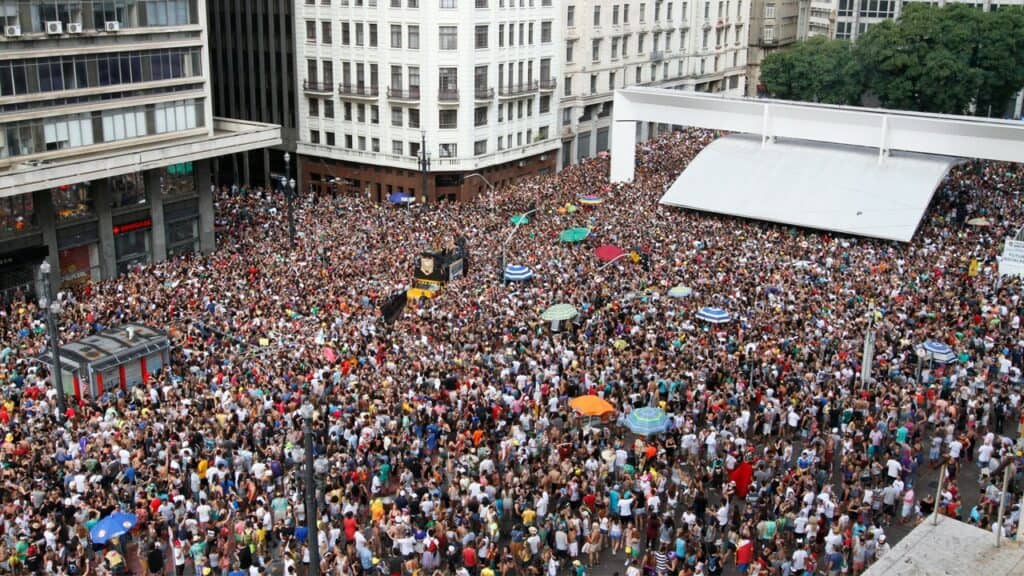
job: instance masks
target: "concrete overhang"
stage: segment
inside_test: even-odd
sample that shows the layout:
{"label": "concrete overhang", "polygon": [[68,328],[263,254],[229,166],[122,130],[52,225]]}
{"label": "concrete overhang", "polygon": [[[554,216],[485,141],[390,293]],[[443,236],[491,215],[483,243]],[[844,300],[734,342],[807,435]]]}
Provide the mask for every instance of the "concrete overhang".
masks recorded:
{"label": "concrete overhang", "polygon": [[213,133],[164,140],[65,157],[58,160],[16,164],[0,171],[0,198],[147,170],[276,146],[282,143],[280,126],[225,118],[214,118]]}

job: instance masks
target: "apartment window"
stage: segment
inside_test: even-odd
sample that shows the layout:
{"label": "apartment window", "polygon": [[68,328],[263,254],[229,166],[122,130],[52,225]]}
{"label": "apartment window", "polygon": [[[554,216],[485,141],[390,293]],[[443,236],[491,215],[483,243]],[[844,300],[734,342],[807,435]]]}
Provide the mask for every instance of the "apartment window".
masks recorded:
{"label": "apartment window", "polygon": [[764,17],[767,19],[775,19],[775,4],[766,4],[764,10]]}
{"label": "apartment window", "polygon": [[764,27],[763,31],[764,35],[764,41],[769,43],[774,42],[775,36],[775,31],[774,27]]}
{"label": "apartment window", "polygon": [[637,49],[637,54],[643,54],[644,50],[644,45],[646,36],[646,32],[638,34]]}
{"label": "apartment window", "polygon": [[518,31],[518,43],[520,46],[524,45],[525,39],[524,27],[524,23],[520,23]]}
{"label": "apartment window", "polygon": [[420,123],[419,108],[411,108],[407,110],[407,126],[410,128],[420,128]]}
{"label": "apartment window", "polygon": [[625,4],[624,6],[623,4],[623,24],[629,25],[629,12],[630,6],[629,4]]}
{"label": "apartment window", "polygon": [[575,27],[575,6],[569,5],[567,8],[567,18],[566,23],[567,27]]}
{"label": "apartment window", "polygon": [[625,59],[628,55],[628,46],[630,37],[631,36],[627,34],[622,37],[621,48],[621,57]]}
{"label": "apartment window", "polygon": [[378,28],[376,23],[368,23],[369,29],[369,47],[378,47]]}
{"label": "apartment window", "polygon": [[379,124],[379,105],[370,105],[370,123],[374,125]]}
{"label": "apartment window", "polygon": [[478,9],[484,9],[488,8],[488,0],[475,0],[475,7]]}
{"label": "apartment window", "polygon": [[439,110],[439,128],[444,129],[457,129],[457,110],[445,109]]}
{"label": "apartment window", "polygon": [[540,39],[541,43],[550,43],[552,40],[552,21],[543,21],[541,24],[541,37]]}
{"label": "apartment window", "polygon": [[355,46],[364,46],[364,30],[363,23],[358,22],[354,24],[355,32]]}
{"label": "apartment window", "polygon": [[439,26],[439,49],[444,50],[457,50],[457,26]]}
{"label": "apartment window", "polygon": [[414,157],[418,157],[420,153],[420,142],[409,142],[409,155]]}
{"label": "apartment window", "polygon": [[323,100],[323,118],[333,119],[335,117],[334,110],[334,104],[333,100]]}
{"label": "apartment window", "polygon": [[615,80],[616,82],[616,74],[614,71],[610,71],[608,77],[608,84],[609,90],[614,91],[616,87]]}
{"label": "apartment window", "polygon": [[639,65],[635,69],[635,83],[637,84],[641,84],[642,82],[642,69]]}
{"label": "apartment window", "polygon": [[439,68],[439,88],[441,92],[450,93],[455,93],[458,89],[458,68],[454,67]]}
{"label": "apartment window", "polygon": [[391,48],[402,48],[402,26],[399,24],[391,24],[390,28],[391,42]]}
{"label": "apartment window", "polygon": [[645,21],[646,4],[644,3],[640,3],[639,6],[639,23],[644,23]]}
{"label": "apartment window", "polygon": [[487,139],[479,140],[474,142],[474,155],[478,156],[486,154],[487,150]]}
{"label": "apartment window", "polygon": [[309,110],[308,115],[311,117],[319,117],[319,100],[314,98],[309,98],[308,103],[308,108]]}
{"label": "apartment window", "polygon": [[456,0],[439,0],[439,7],[443,9],[456,9]]}
{"label": "apartment window", "polygon": [[306,20],[306,42],[316,42],[317,29],[316,28],[316,21],[310,20]]}
{"label": "apartment window", "polygon": [[487,125],[488,109],[486,106],[475,108],[474,113],[474,126],[478,127]]}
{"label": "apartment window", "polygon": [[504,139],[503,136],[498,136],[497,141],[497,150],[500,150],[499,151],[504,149],[503,142]]}
{"label": "apartment window", "polygon": [[532,22],[528,24],[528,42],[526,42],[530,45],[534,45],[534,22],[533,24]]}
{"label": "apartment window", "polygon": [[392,143],[392,154],[397,155],[402,155],[404,150],[404,141],[394,140]]}
{"label": "apartment window", "polygon": [[540,97],[539,102],[539,114],[549,113],[550,109],[550,104],[551,96],[545,95]]}
{"label": "apartment window", "polygon": [[666,7],[666,19],[669,21],[673,20],[672,19],[672,10],[673,6],[671,2],[669,2]]}
{"label": "apartment window", "polygon": [[600,6],[594,6],[593,15],[593,24],[595,27],[600,26]]}
{"label": "apartment window", "polygon": [[353,117],[352,112],[352,102],[345,102],[343,105],[343,117],[345,121],[352,121]]}
{"label": "apartment window", "polygon": [[574,52],[575,40],[566,40],[566,54],[565,58],[567,63],[572,63],[574,60]]}
{"label": "apartment window", "polygon": [[359,136],[358,139],[358,148],[361,152],[366,150],[366,137],[364,136]]}
{"label": "apartment window", "polygon": [[393,8],[401,8],[402,4],[401,0],[390,0],[390,7]]}
{"label": "apartment window", "polygon": [[488,46],[488,31],[489,27],[486,25],[477,25],[475,28],[475,49],[486,49]]}
{"label": "apartment window", "polygon": [[572,76],[566,76],[564,79],[564,96],[572,96]]}
{"label": "apartment window", "polygon": [[366,123],[366,109],[364,104],[361,103],[356,105],[356,120],[361,123]]}
{"label": "apartment window", "polygon": [[590,93],[595,95],[598,91],[598,74],[591,74],[590,79]]}
{"label": "apartment window", "polygon": [[572,108],[566,108],[562,110],[562,125],[570,125],[572,121],[572,113],[571,115]]}
{"label": "apartment window", "polygon": [[334,147],[336,143],[335,138],[335,132],[331,132],[327,131],[329,132],[325,132],[326,140],[326,145]]}
{"label": "apartment window", "polygon": [[420,46],[420,33],[418,25],[408,25],[408,44],[407,48],[410,49],[418,50]]}
{"label": "apartment window", "polygon": [[611,40],[611,57],[613,60],[618,58],[619,44],[619,38],[614,36]]}
{"label": "apartment window", "polygon": [[348,149],[353,149],[353,136],[350,134],[346,134],[345,137],[345,148]]}
{"label": "apartment window", "polygon": [[601,39],[594,39],[592,42],[592,60],[597,63],[600,59],[600,53]]}
{"label": "apartment window", "polygon": [[498,35],[498,47],[504,47],[505,43],[505,24],[499,24]]}
{"label": "apartment window", "polygon": [[392,120],[391,124],[395,127],[399,127],[403,126],[403,118],[404,120],[403,108],[399,107],[393,107],[391,111]]}
{"label": "apartment window", "polygon": [[320,144],[321,140],[320,139],[320,130],[310,130],[310,140],[312,144]]}
{"label": "apartment window", "polygon": [[614,5],[612,9],[612,25],[619,25],[619,15],[620,5]]}
{"label": "apartment window", "polygon": [[661,2],[657,1],[655,4],[654,17],[654,19],[653,17],[654,22],[658,22],[660,19]]}
{"label": "apartment window", "polygon": [[457,143],[443,143],[439,145],[439,157],[444,158],[453,158],[457,157]]}
{"label": "apartment window", "polygon": [[332,44],[331,22],[321,22],[321,43],[326,44]]}
{"label": "apartment window", "polygon": [[710,18],[710,2],[705,2],[704,5],[704,19],[707,20]]}
{"label": "apartment window", "polygon": [[341,36],[342,34],[341,43],[342,45],[346,46],[350,45],[351,41],[350,36],[350,23],[346,22],[341,22]]}
{"label": "apartment window", "polygon": [[374,138],[371,138],[371,151],[374,152],[380,152],[380,139],[376,137],[372,137]]}

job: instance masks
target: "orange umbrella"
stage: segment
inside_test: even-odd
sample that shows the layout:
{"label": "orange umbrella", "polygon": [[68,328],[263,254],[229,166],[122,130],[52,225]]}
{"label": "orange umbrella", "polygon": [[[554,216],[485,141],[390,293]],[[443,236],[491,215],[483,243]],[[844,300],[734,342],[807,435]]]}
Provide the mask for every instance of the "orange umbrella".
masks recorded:
{"label": "orange umbrella", "polygon": [[616,411],[615,407],[605,400],[597,396],[591,395],[585,395],[571,399],[569,405],[578,413],[585,416],[594,416],[598,417],[613,413]]}

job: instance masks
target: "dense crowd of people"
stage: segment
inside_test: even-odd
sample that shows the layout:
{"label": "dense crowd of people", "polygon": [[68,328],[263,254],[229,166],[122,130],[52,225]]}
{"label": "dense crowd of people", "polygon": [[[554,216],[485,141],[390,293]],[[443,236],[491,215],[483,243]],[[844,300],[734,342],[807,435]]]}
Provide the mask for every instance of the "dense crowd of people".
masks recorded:
{"label": "dense crowd of people", "polygon": [[[216,205],[221,232],[216,253],[146,266],[121,277],[62,294],[61,339],[70,341],[125,322],[141,322],[170,332],[173,360],[145,385],[72,401],[62,425],[46,370],[30,360],[47,348],[43,317],[32,298],[18,298],[0,311],[0,417],[2,490],[0,571],[11,573],[303,574],[315,544],[324,574],[503,576],[582,574],[595,570],[644,576],[859,574],[891,548],[890,537],[935,511],[1013,536],[1020,517],[1021,477],[1012,478],[1005,495],[995,478],[1006,460],[1019,459],[1022,283],[996,275],[995,256],[1024,218],[1021,165],[968,163],[955,168],[938,191],[912,244],[882,242],[662,207],[657,201],[683,168],[717,134],[689,129],[639,144],[635,182],[609,185],[607,156],[499,190],[495,201],[397,207],[349,197],[305,197],[297,208],[297,246],[289,248],[282,198],[261,188],[222,189]],[[470,249],[467,273],[431,299],[411,300],[394,324],[382,323],[380,304],[409,283],[419,252],[462,236]],[[318,518],[304,517],[302,404],[311,403]],[[133,533],[104,546],[92,544],[89,528],[118,509],[138,517]],[[658,406],[671,415],[666,433],[638,437],[623,426],[631,409]],[[600,395],[617,409],[601,422],[575,414],[567,401],[579,395]],[[536,275],[528,282],[503,282],[496,260],[507,240],[505,263],[529,266]],[[574,305],[580,314],[557,331],[539,316],[557,302]],[[926,339],[948,344],[957,362],[939,365],[919,351]],[[607,264],[595,258],[593,247],[611,243],[637,256]],[[728,310],[733,321],[710,325],[695,317],[704,305]],[[862,377],[862,343],[869,328],[876,336],[873,367]],[[583,243],[559,242],[559,231],[587,226],[591,236]],[[509,217],[537,208],[513,233]],[[581,195],[599,195],[603,205],[579,207]],[[693,290],[687,299],[667,296],[680,283]],[[939,469],[946,470],[938,500],[932,487]],[[313,521],[319,526],[317,543],[306,539]],[[998,506],[1006,501],[1003,525],[996,524]]]}

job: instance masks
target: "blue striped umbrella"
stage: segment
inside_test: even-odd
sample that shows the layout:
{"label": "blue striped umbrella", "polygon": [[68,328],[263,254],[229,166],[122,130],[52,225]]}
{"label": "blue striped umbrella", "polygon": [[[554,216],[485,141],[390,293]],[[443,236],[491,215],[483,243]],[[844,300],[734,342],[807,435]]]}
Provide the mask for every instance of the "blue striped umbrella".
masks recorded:
{"label": "blue striped umbrella", "polygon": [[662,433],[667,430],[669,421],[668,416],[663,409],[655,407],[642,407],[633,409],[626,418],[626,426],[635,434],[646,436]]}
{"label": "blue striped umbrella", "polygon": [[947,364],[955,362],[957,357],[951,347],[941,342],[928,340],[922,344],[922,348],[931,360],[938,363]]}
{"label": "blue striped umbrella", "polygon": [[508,281],[525,281],[530,279],[534,276],[534,272],[529,268],[525,266],[509,264],[504,271],[504,279]]}
{"label": "blue striped umbrella", "polygon": [[697,314],[697,318],[715,324],[727,323],[732,319],[731,315],[723,309],[715,307],[704,307],[699,310]]}

